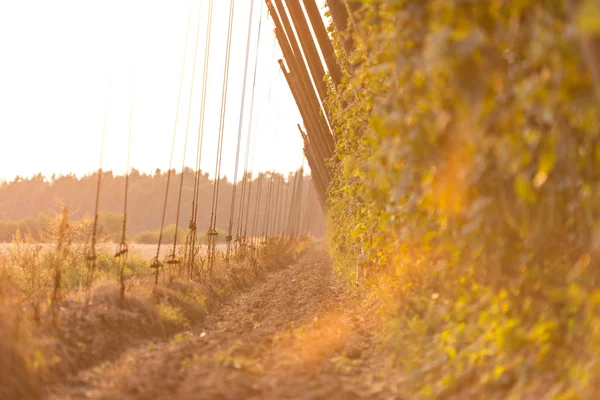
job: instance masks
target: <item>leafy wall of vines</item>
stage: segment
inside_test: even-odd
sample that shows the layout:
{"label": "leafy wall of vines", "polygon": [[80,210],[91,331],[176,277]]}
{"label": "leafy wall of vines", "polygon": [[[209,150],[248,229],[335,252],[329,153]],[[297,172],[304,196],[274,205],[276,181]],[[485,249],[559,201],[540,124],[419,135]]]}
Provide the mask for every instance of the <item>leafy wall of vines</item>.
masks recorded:
{"label": "leafy wall of vines", "polygon": [[374,0],[364,1],[354,27],[355,52],[348,57],[343,85],[330,93],[328,107],[338,128],[336,157],[332,162],[335,174],[330,193],[329,225],[336,266],[354,280],[354,269],[359,263],[363,282],[374,284],[387,300],[391,343],[397,343],[402,366],[412,373],[411,388],[425,398],[472,393],[551,394],[565,398],[589,398],[600,390],[600,262],[600,138],[597,98],[579,50],[577,22],[600,26],[591,12],[572,19],[567,10],[566,0]]}

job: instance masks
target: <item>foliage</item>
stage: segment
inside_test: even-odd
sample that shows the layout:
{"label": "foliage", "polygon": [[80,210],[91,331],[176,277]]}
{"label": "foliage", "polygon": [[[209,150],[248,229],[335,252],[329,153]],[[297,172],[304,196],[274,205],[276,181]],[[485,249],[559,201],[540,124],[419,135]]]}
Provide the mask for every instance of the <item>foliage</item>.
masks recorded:
{"label": "foliage", "polygon": [[29,235],[22,236],[18,229],[13,239],[13,245],[8,249],[5,260],[5,264],[7,269],[6,276],[15,286],[19,288],[26,299],[32,299],[44,291],[50,276],[51,271],[47,269],[42,268],[42,263],[41,256],[42,246],[34,243]]}
{"label": "foliage", "polygon": [[[73,222],[68,221],[68,214],[61,213],[53,216],[43,215],[40,219],[40,226],[37,240],[30,234],[23,234],[18,229],[12,239],[12,243],[6,249],[6,255],[0,254],[0,265],[5,272],[5,278],[20,291],[24,298],[39,303],[44,303],[48,298],[59,270],[59,287],[63,289],[76,289],[82,286],[86,273],[85,244],[88,239],[92,221],[88,218]],[[100,235],[98,248],[97,273],[101,279],[112,279],[118,276],[119,270],[118,262],[115,258],[111,248],[106,245],[107,236]],[[125,262],[125,277],[145,275],[149,273],[146,263],[138,253],[130,252]]]}
{"label": "foliage", "polygon": [[355,19],[355,52],[349,57],[343,84],[330,91],[328,106],[337,130],[337,145],[328,221],[335,260],[340,270],[354,279],[354,267],[388,300],[392,329],[390,339],[400,345],[405,367],[414,373],[413,387],[425,397],[439,398],[470,389],[509,392],[517,397],[540,390],[569,398],[593,398],[600,353],[598,222],[600,215],[600,136],[597,103],[590,78],[578,50],[577,29],[569,20],[565,1],[366,0]]}
{"label": "foliage", "polygon": [[39,218],[28,217],[18,221],[8,220],[0,221],[0,242],[10,242],[17,231],[28,236],[37,241],[39,241],[39,236],[38,232],[39,226]]}
{"label": "foliage", "polygon": [[[36,218],[28,217],[22,219],[18,221],[6,220],[0,221],[0,242],[10,243],[17,231],[29,237],[33,240],[39,243],[52,243],[52,240],[44,236],[43,230],[47,227],[49,222],[53,217],[53,212],[39,213]],[[123,215],[120,213],[109,213],[99,213],[98,232],[109,240],[115,242],[120,242],[122,231]],[[83,225],[91,219],[86,213],[77,223]],[[59,208],[64,206],[59,202]]]}
{"label": "foliage", "polygon": [[161,302],[158,306],[159,311],[161,319],[167,322],[183,326],[189,328],[190,322],[185,316],[178,306],[173,306],[167,302]]}

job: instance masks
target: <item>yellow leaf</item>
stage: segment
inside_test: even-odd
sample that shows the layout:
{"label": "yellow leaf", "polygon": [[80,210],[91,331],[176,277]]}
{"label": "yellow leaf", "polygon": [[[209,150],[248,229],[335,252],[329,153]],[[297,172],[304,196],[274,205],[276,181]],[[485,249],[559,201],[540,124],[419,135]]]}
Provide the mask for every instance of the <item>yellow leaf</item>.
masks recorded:
{"label": "yellow leaf", "polygon": [[597,0],[585,0],[581,5],[577,13],[576,19],[577,25],[582,32],[586,34],[595,34],[600,33],[600,5]]}
{"label": "yellow leaf", "polygon": [[515,192],[521,199],[525,200],[530,203],[534,203],[536,201],[537,197],[532,185],[531,181],[522,174],[516,177],[515,184]]}

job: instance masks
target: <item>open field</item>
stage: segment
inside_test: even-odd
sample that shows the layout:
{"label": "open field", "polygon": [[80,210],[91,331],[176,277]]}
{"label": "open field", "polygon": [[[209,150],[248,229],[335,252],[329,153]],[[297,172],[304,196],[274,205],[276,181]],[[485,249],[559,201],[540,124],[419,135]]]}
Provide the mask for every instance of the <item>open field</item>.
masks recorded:
{"label": "open field", "polygon": [[[108,253],[99,251],[93,280],[88,280],[89,273],[79,251],[64,253],[56,250],[56,246],[45,245],[42,252],[32,251],[29,246],[19,248],[11,257],[2,260],[0,287],[0,365],[0,398],[25,399],[53,398],[57,394],[66,390],[69,398],[80,396],[69,389],[80,390],[71,384],[79,375],[94,371],[102,362],[105,366],[118,359],[123,352],[152,343],[167,343],[175,333],[181,333],[175,339],[188,336],[192,328],[201,322],[224,302],[250,288],[257,282],[264,280],[269,272],[284,268],[307,251],[308,241],[271,240],[261,246],[261,251],[247,257],[237,255],[227,264],[219,254],[213,265],[198,262],[190,277],[186,269],[166,264],[158,271],[160,278],[157,283],[140,256],[128,258],[126,264],[120,264]],[[119,294],[119,265],[124,265],[123,293]],[[78,258],[63,258],[58,265],[56,259],[73,256]],[[155,246],[146,246],[146,250],[154,250]]]}
{"label": "open field", "polygon": [[113,361],[79,371],[70,383],[51,387],[49,399],[58,400],[97,399],[260,399],[300,398],[324,399],[397,398],[399,389],[390,383],[399,377],[392,372],[383,344],[369,331],[377,325],[373,315],[361,310],[333,273],[330,259],[324,246],[320,245],[308,250],[297,262],[282,267],[267,275],[265,280],[215,309],[207,318],[169,340],[160,340],[129,347]]}
{"label": "open field", "polygon": [[[132,244],[128,247],[130,251],[139,255],[145,260],[149,260],[155,257],[157,245],[148,244]],[[160,256],[162,259],[167,255],[172,245],[168,244],[169,245],[161,245]],[[9,243],[0,243],[0,254],[6,253],[12,244]],[[103,244],[100,246],[108,251],[112,249],[116,249],[117,244]],[[55,245],[49,244],[38,244],[42,247],[42,251],[46,251],[52,248]],[[217,251],[222,251],[226,250],[226,244],[221,243],[216,245]],[[206,251],[206,246],[203,246],[203,250]]]}

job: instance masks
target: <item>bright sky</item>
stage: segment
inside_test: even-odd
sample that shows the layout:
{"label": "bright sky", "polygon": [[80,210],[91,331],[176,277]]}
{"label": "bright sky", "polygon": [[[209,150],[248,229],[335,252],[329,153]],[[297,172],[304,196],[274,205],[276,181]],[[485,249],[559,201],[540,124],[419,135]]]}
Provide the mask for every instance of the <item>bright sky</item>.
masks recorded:
{"label": "bright sky", "polygon": [[[125,172],[132,76],[134,85],[131,166],[145,172],[168,168],[189,15],[191,19],[176,137],[173,168],[181,169],[187,118],[191,91],[191,108],[186,165],[194,167],[199,121],[206,25],[208,14],[208,0],[115,0],[92,1],[71,0],[0,0],[0,180],[12,179],[15,175],[28,176],[40,172],[47,175],[73,172],[80,176],[98,168],[108,80],[112,76],[109,92],[103,169],[121,173]],[[284,173],[297,169],[302,161],[302,141],[295,125],[302,121],[277,62],[281,51],[274,46],[273,23],[267,15],[266,6],[262,6],[263,21],[258,66],[253,135],[257,138],[253,166],[254,171],[275,169]],[[214,175],[226,43],[229,0],[214,0],[213,24],[207,89],[208,93],[202,169]],[[233,174],[242,89],[245,53],[251,0],[235,0],[231,63],[226,114],[222,173],[230,178]],[[250,61],[243,132],[245,138],[249,121],[253,69],[260,10],[263,0],[254,0]],[[191,83],[199,14],[200,32],[193,90]],[[241,150],[242,164],[245,145],[243,141]]]}

